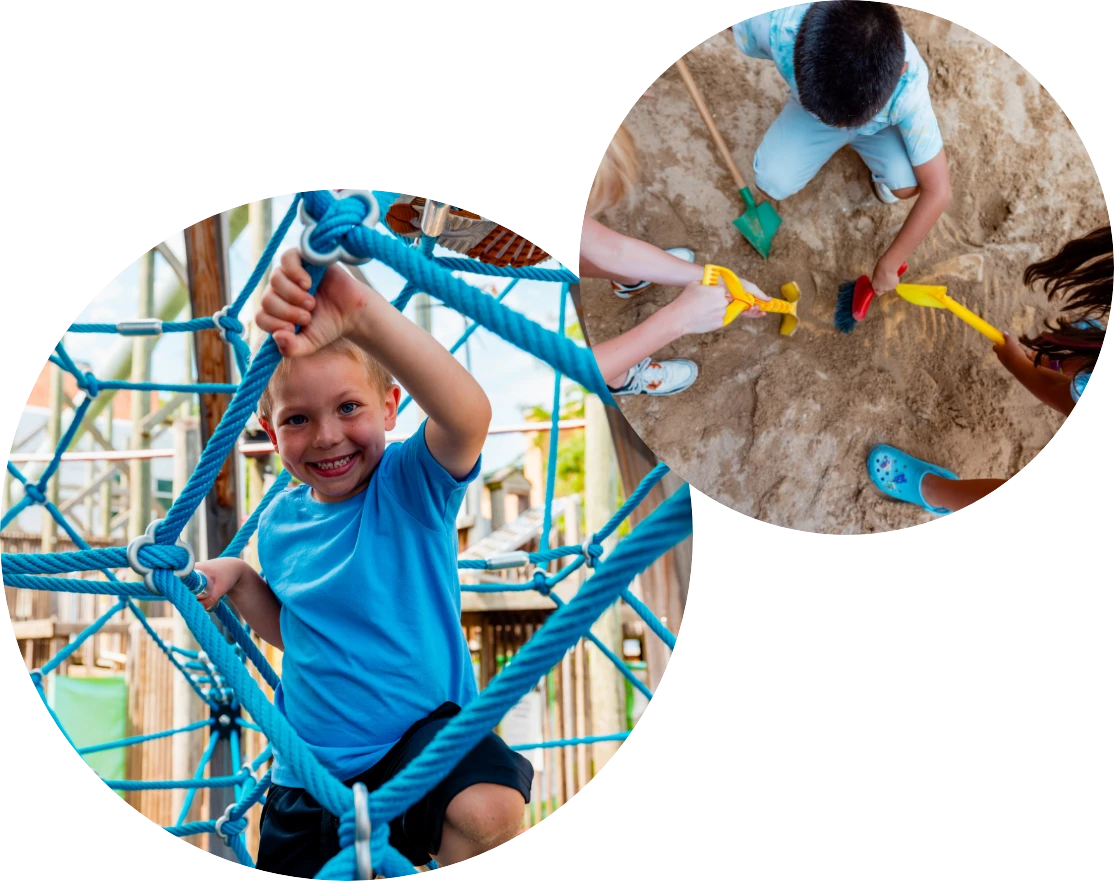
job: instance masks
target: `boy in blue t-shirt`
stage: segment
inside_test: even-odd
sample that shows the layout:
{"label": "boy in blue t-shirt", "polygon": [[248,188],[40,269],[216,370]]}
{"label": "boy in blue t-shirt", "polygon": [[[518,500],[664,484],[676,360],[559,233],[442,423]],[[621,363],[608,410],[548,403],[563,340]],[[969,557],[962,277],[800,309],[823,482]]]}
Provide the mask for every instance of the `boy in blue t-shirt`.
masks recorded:
{"label": "boy in blue t-shirt", "polygon": [[[260,401],[259,416],[284,465],[300,484],[281,493],[259,520],[259,557],[266,581],[241,559],[219,559],[197,564],[209,580],[201,600],[209,609],[224,595],[264,640],[285,650],[275,704],[327,769],[350,785],[360,780],[374,791],[402,769],[477,692],[469,650],[461,628],[455,518],[468,483],[476,477],[491,415],[490,402],[470,374],[432,337],[404,317],[379,294],[335,265],[329,267],[314,298],[307,293],[310,281],[296,250],[285,253],[262,299],[257,324],[272,335],[283,357]],[[433,790],[391,823],[390,842],[416,864],[458,862],[510,840],[519,830],[532,782],[532,765],[491,733]],[[271,786],[262,816],[257,868],[287,875],[312,878],[339,849],[338,820],[321,807],[276,750]],[[391,377],[396,375],[428,417],[416,435],[388,448],[384,434],[395,427],[401,392]]]}
{"label": "boy in blue t-shirt", "polygon": [[898,282],[898,270],[927,235],[951,202],[950,178],[942,138],[928,92],[928,70],[892,5],[858,0],[835,0],[784,7],[736,24],[731,28],[737,45],[746,55],[772,61],[791,89],[790,100],[765,135],[754,157],[755,184],[773,199],[781,201],[803,188],[840,147],[850,144],[870,169],[875,195],[886,204],[919,196],[898,234],[878,260],[872,275],[873,288],[879,293],[892,290]]}

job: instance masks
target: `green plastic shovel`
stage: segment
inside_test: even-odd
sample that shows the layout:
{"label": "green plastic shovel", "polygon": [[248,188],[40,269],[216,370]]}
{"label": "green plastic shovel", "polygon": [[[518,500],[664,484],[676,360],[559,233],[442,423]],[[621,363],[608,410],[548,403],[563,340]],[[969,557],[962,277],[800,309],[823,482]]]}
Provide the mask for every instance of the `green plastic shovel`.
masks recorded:
{"label": "green plastic shovel", "polygon": [[773,206],[769,202],[758,203],[751,192],[724,141],[685,61],[682,57],[675,62],[675,66],[707,127],[709,132],[737,187],[746,207],[743,215],[732,223],[763,258],[768,258],[772,240],[782,221]]}

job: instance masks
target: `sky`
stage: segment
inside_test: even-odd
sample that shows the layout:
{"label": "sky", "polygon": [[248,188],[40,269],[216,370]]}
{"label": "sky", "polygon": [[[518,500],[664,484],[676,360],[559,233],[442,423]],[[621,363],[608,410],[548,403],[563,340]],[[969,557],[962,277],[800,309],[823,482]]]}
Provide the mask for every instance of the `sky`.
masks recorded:
{"label": "sky", "polygon": [[[470,360],[472,371],[492,401],[494,426],[521,423],[523,408],[542,403],[548,411],[552,401],[553,375],[552,369],[481,327],[455,356],[463,364]],[[93,299],[75,322],[114,322],[135,316],[138,299],[138,259]],[[551,330],[558,329],[561,287],[557,284],[521,281],[503,303]],[[74,358],[88,362],[100,377],[116,352],[131,345],[131,340],[109,335],[68,334],[65,345]],[[183,382],[186,375],[186,349],[183,334],[167,334],[159,341],[152,359],[152,381]],[[237,295],[255,267],[250,224],[230,248],[229,263],[232,296]],[[485,473],[511,462],[523,452],[525,440],[522,435],[492,436],[483,450]],[[446,348],[455,343],[469,322],[463,316],[433,300],[433,334]],[[389,299],[400,293],[405,280],[383,264],[371,263],[361,267],[374,287]],[[176,286],[177,278],[165,261],[156,255],[156,301]],[[493,293],[503,290],[508,280],[464,275],[465,280]],[[272,199],[273,226],[277,226],[293,199],[288,195]],[[398,430],[409,434],[417,428],[419,415],[414,407],[401,415]],[[278,254],[296,245],[303,225],[295,219]],[[184,239],[181,232],[167,243],[184,264],[185,260]],[[571,301],[567,305],[567,325],[576,323]],[[437,256],[461,256],[438,247]],[[560,264],[550,259],[543,268],[560,268]],[[413,300],[405,313],[414,318]],[[250,317],[246,307],[240,318]]]}

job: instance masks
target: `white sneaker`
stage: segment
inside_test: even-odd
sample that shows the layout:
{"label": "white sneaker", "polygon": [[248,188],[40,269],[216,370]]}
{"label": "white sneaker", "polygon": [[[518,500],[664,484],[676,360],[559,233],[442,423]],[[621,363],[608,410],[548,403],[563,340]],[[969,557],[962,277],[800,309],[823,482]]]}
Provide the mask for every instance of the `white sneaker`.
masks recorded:
{"label": "white sneaker", "polygon": [[[642,281],[638,282],[633,285],[623,285],[613,281],[612,285],[614,293],[619,297],[625,299],[629,298],[634,294],[643,290],[651,286],[652,282],[648,281]],[[695,263],[695,254],[691,249],[682,247],[673,248],[667,249],[666,252],[683,260],[689,263]]]}
{"label": "white sneaker", "polygon": [[872,179],[872,188],[877,199],[884,204],[895,204],[900,201],[893,193],[887,185],[881,181]]}
{"label": "white sneaker", "polygon": [[698,376],[698,367],[694,362],[684,359],[671,359],[659,361],[646,358],[628,371],[626,380],[620,388],[611,390],[614,396],[643,394],[664,396],[678,393],[692,386]]}

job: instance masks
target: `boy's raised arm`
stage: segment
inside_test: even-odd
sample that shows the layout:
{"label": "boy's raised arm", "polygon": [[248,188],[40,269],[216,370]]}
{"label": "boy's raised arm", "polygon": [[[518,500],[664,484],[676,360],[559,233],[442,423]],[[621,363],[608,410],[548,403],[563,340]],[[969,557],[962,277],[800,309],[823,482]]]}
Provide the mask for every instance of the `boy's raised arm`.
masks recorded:
{"label": "boy's raised arm", "polygon": [[345,335],[366,350],[394,375],[428,416],[425,438],[431,454],[454,477],[463,479],[474,467],[486,440],[491,417],[491,405],[482,388],[463,366],[428,333],[406,318],[379,294],[368,289],[372,295]]}

